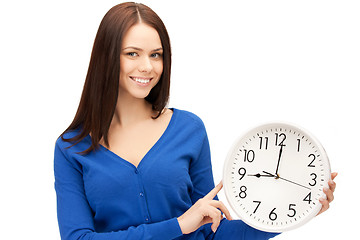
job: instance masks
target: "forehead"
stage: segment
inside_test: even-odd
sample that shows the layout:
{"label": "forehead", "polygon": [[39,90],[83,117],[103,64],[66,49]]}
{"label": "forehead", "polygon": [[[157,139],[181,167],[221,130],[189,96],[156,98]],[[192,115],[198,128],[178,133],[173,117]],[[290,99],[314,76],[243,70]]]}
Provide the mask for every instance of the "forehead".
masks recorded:
{"label": "forehead", "polygon": [[162,47],[161,40],[157,31],[152,27],[148,25],[142,23],[138,23],[130,28],[126,33],[123,40],[122,44],[122,48],[125,48],[129,46],[136,47],[143,49],[155,49],[160,48]]}

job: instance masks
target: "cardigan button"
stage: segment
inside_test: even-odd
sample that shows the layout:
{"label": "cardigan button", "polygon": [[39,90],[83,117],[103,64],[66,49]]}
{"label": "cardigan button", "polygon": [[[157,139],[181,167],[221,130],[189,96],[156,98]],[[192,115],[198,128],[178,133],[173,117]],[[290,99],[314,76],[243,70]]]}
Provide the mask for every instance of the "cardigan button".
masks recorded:
{"label": "cardigan button", "polygon": [[138,170],[136,168],[135,170],[135,174],[138,174]]}
{"label": "cardigan button", "polygon": [[140,197],[143,197],[143,193],[141,191],[140,193]]}

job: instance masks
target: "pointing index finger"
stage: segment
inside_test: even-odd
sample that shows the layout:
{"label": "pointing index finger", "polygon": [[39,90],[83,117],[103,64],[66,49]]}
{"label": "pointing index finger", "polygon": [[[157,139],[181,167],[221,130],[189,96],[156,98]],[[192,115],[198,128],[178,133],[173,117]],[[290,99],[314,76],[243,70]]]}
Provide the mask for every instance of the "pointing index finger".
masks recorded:
{"label": "pointing index finger", "polygon": [[205,197],[204,195],[204,199],[208,199],[210,200],[214,199],[217,194],[218,194],[221,189],[222,189],[223,185],[222,181],[220,181],[220,183],[213,188]]}

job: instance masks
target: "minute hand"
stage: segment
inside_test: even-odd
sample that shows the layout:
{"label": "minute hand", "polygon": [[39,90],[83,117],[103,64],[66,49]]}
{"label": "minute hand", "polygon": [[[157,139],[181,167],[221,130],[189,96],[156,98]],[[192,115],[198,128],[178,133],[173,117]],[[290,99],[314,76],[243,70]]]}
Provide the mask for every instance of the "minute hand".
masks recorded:
{"label": "minute hand", "polygon": [[276,170],[275,175],[279,176],[278,173],[279,166],[282,154],[284,144],[283,146],[281,143],[281,145],[278,158],[277,166]]}
{"label": "minute hand", "polygon": [[262,172],[269,175],[270,175],[277,179],[281,179],[285,181],[289,182],[302,187],[310,190],[312,189],[310,188],[300,184],[287,179],[281,177],[277,175],[272,174],[265,171]]}

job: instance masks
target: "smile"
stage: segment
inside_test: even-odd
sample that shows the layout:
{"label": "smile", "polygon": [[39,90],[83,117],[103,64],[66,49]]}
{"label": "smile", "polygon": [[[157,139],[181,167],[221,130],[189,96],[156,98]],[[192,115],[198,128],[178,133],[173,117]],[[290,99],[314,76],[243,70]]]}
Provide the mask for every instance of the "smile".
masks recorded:
{"label": "smile", "polygon": [[150,82],[152,78],[146,78],[134,77],[130,77],[131,79],[137,82],[142,84],[146,84]]}

